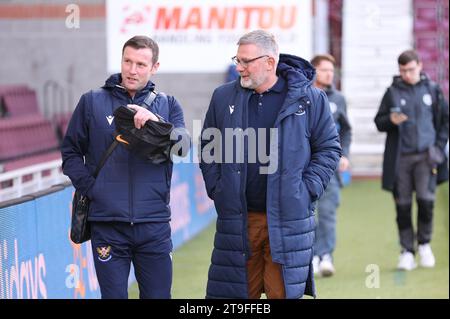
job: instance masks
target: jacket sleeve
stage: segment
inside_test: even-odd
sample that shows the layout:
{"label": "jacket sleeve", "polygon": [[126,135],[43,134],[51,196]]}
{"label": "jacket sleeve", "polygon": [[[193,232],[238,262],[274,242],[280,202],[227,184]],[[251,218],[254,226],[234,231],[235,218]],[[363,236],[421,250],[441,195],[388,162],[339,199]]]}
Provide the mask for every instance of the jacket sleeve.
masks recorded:
{"label": "jacket sleeve", "polygon": [[89,141],[89,111],[87,95],[85,93],[81,98],[73,113],[66,133],[63,139],[61,147],[63,173],[69,177],[74,187],[82,193],[82,195],[87,195],[89,198],[89,192],[95,180],[85,165],[84,158],[88,151]]}
{"label": "jacket sleeve", "polygon": [[341,154],[341,149],[335,124],[328,104],[328,100],[324,92],[320,90],[320,94],[313,105],[314,109],[310,114],[310,139],[311,157],[309,165],[305,169],[303,175],[303,180],[309,192],[312,201],[317,200],[321,196],[331,177],[335,173]]}
{"label": "jacket sleeve", "polygon": [[210,136],[207,131],[204,137],[204,134],[207,129],[218,129],[216,118],[215,102],[216,98],[216,90],[212,96],[208,110],[206,114],[200,138],[200,163],[199,165],[202,172],[203,178],[205,183],[206,191],[209,197],[213,200],[215,188],[218,181],[220,179],[221,171],[220,163],[213,161],[207,160],[213,158],[214,158],[214,154],[208,154],[208,156],[204,156],[203,152],[204,152],[206,146],[210,143],[214,143],[215,147],[211,148],[217,152],[217,148],[222,146],[215,143],[218,141],[214,141],[214,137]]}
{"label": "jacket sleeve", "polygon": [[395,106],[390,90],[389,88],[385,93],[383,97],[374,121],[379,132],[387,132],[393,130],[397,130],[398,126],[391,122],[390,117],[390,109]]}
{"label": "jacket sleeve", "polygon": [[347,108],[346,101],[344,97],[342,97],[342,112],[339,119],[340,129],[339,133],[341,148],[342,146],[342,155],[348,158],[349,157],[351,140],[352,136],[352,131],[350,123],[347,114]]}
{"label": "jacket sleeve", "polygon": [[449,107],[447,102],[439,86],[437,89],[437,101],[439,110],[440,118],[436,120],[439,121],[438,130],[436,133],[436,144],[440,149],[444,150],[449,137]]}
{"label": "jacket sleeve", "polygon": [[181,143],[176,155],[184,157],[188,155],[191,145],[191,137],[188,131],[185,126],[184,115],[181,106],[177,100],[174,97],[170,96],[168,97],[169,109],[169,117],[168,121],[173,124],[174,128],[171,134],[172,145],[179,143]]}

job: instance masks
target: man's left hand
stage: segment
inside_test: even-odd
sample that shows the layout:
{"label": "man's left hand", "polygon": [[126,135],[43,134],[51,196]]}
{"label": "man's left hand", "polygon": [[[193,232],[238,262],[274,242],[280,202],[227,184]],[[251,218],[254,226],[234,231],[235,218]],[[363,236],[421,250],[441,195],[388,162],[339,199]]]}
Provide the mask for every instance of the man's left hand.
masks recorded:
{"label": "man's left hand", "polygon": [[339,163],[339,172],[342,172],[348,170],[349,166],[350,166],[350,162],[349,162],[348,158],[347,158],[344,156],[342,156]]}
{"label": "man's left hand", "polygon": [[137,112],[134,116],[134,124],[137,129],[139,129],[143,127],[148,120],[150,120],[158,122],[160,120],[155,116],[156,115],[147,109],[137,105],[131,104],[126,105],[131,109],[135,110]]}

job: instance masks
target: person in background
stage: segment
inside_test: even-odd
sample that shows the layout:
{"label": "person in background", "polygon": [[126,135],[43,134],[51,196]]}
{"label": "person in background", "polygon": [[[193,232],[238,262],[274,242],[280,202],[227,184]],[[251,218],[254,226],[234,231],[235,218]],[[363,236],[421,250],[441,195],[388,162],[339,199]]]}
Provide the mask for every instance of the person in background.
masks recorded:
{"label": "person in background", "polygon": [[233,63],[232,63],[228,66],[225,79],[225,83],[233,81],[239,78],[239,74],[236,69],[236,65]]}
{"label": "person in background", "polygon": [[331,276],[335,273],[335,268],[333,262],[333,255],[336,245],[336,221],[337,209],[340,203],[340,186],[342,188],[341,173],[348,170],[350,165],[349,160],[349,155],[351,139],[351,127],[347,115],[347,107],[345,99],[341,92],[335,89],[333,84],[335,65],[335,60],[333,56],[326,54],[322,55],[317,55],[310,61],[316,70],[316,77],[314,82],[314,86],[324,91],[328,98],[331,112],[339,135],[342,152],[338,167],[331,179],[321,198],[317,202],[317,224],[314,248],[314,254],[313,265],[315,273],[326,277]]}
{"label": "person in background", "polygon": [[[448,168],[445,156],[445,147],[448,140],[449,118],[448,105],[439,86],[428,78],[426,74],[422,72],[423,65],[416,51],[408,50],[401,53],[398,58],[399,76],[394,76],[391,86],[386,90],[374,120],[378,130],[387,133],[383,164],[382,189],[392,192],[396,209],[396,219],[400,241],[401,250],[397,266],[401,270],[411,270],[417,267],[415,259],[416,250],[420,256],[419,265],[423,267],[435,267],[435,258],[430,245],[432,237],[433,214],[436,185],[448,179]],[[412,215],[412,203],[415,190],[418,213],[417,232],[413,230]]]}

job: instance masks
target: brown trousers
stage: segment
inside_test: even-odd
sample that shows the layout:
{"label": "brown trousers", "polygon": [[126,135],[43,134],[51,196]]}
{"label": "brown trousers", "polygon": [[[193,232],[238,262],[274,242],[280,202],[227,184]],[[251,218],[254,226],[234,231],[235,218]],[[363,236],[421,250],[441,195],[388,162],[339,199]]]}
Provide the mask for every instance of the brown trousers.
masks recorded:
{"label": "brown trousers", "polygon": [[265,212],[248,212],[248,235],[251,251],[251,255],[247,262],[248,283],[249,299],[259,299],[264,292],[268,299],[285,299],[285,294],[284,283],[280,264],[273,262],[270,250],[267,220],[267,216]]}

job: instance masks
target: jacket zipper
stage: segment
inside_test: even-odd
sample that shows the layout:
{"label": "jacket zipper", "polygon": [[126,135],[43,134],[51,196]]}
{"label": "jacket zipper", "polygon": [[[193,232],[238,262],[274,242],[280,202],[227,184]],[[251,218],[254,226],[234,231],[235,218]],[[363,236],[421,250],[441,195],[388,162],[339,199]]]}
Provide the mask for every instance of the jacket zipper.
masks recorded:
{"label": "jacket zipper", "polygon": [[[129,176],[128,174],[129,181],[128,179],[129,185],[129,202],[130,220],[130,225],[133,226],[134,224],[133,202],[133,190],[132,175],[131,160],[132,162],[131,151],[128,156],[128,170]],[[134,104],[133,98],[130,98],[130,104]]]}
{"label": "jacket zipper", "polygon": [[[238,171],[240,175],[239,177],[240,183],[239,187],[241,191],[242,201],[244,205],[242,205],[243,213],[243,228],[242,233],[243,231],[242,241],[245,258],[249,258],[251,253],[248,244],[248,238],[247,234],[248,224],[248,209],[246,197],[246,191],[247,169],[243,166],[246,165],[248,154],[248,140],[244,146],[244,163],[238,165]],[[244,130],[248,128],[248,108],[243,108],[243,119],[241,123],[241,129]],[[251,96],[249,93],[246,97],[246,105],[248,106],[249,101]]]}
{"label": "jacket zipper", "polygon": [[132,170],[130,160],[131,162],[131,154],[129,154],[128,166],[129,176],[129,202],[130,218],[131,222],[130,223],[132,227],[134,224],[133,204],[133,191],[132,174]]}

